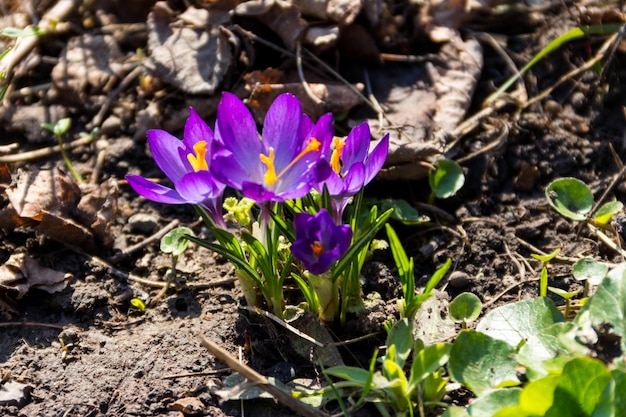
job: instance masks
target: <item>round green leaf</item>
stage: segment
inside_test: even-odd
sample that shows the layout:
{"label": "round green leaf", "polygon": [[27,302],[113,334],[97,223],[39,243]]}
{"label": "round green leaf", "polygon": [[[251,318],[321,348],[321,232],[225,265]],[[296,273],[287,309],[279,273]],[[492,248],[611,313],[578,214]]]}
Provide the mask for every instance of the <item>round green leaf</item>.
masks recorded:
{"label": "round green leaf", "polygon": [[186,248],[189,242],[184,236],[189,235],[194,236],[193,232],[190,228],[186,227],[179,227],[172,230],[162,237],[160,244],[160,249],[165,253],[171,253],[175,256],[182,254]]}
{"label": "round green leaf", "polygon": [[429,181],[431,189],[437,198],[445,199],[452,196],[464,185],[465,177],[462,169],[459,164],[452,160],[442,159],[437,164],[434,170],[429,171]]}
{"label": "round green leaf", "polygon": [[563,216],[570,219],[578,221],[582,221],[586,219],[586,215],[591,209],[593,205],[593,194],[587,185],[583,182],[575,178],[561,178],[550,183],[545,190],[546,197],[550,205]]}
{"label": "round green leaf", "polygon": [[619,201],[611,201],[602,205],[597,211],[594,216],[595,223],[601,226],[605,226],[611,219],[614,215],[622,211],[623,207],[623,203]]}
{"label": "round green leaf", "polygon": [[594,259],[589,257],[578,259],[578,261],[572,266],[572,274],[576,280],[581,281],[588,280],[591,285],[599,285],[608,272],[608,265],[598,262]]}
{"label": "round green leaf", "polygon": [[471,322],[477,319],[482,309],[482,303],[476,295],[472,293],[465,292],[458,295],[449,305],[449,314],[451,319],[456,322]]}

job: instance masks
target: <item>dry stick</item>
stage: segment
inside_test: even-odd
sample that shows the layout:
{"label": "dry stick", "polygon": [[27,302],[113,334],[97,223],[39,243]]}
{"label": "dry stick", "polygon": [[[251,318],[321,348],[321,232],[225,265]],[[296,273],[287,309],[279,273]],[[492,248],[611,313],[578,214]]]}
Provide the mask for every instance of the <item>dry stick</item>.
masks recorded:
{"label": "dry stick", "polygon": [[543,99],[549,95],[553,90],[565,82],[587,70],[592,69],[594,65],[604,58],[605,55],[610,46],[617,36],[617,34],[614,34],[604,43],[593,58],[581,66],[571,71],[564,75],[551,86],[546,89],[523,104],[523,108],[526,108]]}
{"label": "dry stick", "polygon": [[508,138],[509,130],[509,125],[503,122],[503,126],[496,139],[474,152],[468,154],[462,157],[456,159],[457,164],[462,164],[480,155],[488,152],[499,147]]}
{"label": "dry stick", "polygon": [[306,81],[302,67],[301,45],[300,42],[297,42],[296,47],[296,61],[298,74],[303,87],[306,93],[316,105],[321,105],[325,102],[315,95],[315,94],[312,90],[308,82]]}
{"label": "dry stick", "polygon": [[[0,155],[0,163],[8,163],[21,162],[49,156],[60,151],[61,147],[58,145],[47,147],[31,151],[23,152],[18,154],[4,155]],[[82,146],[87,145],[93,141],[93,137],[85,137],[76,140],[70,143],[63,143],[63,149],[68,150]]]}
{"label": "dry stick", "polygon": [[4,323],[0,323],[0,328],[5,327],[19,326],[32,327],[39,327],[56,329],[61,330],[65,330],[66,326],[57,325],[53,324],[37,322],[2,322]]}
{"label": "dry stick", "polygon": [[273,314],[255,307],[251,306],[239,306],[240,309],[256,313],[272,320],[285,328],[300,337],[322,348],[326,346],[312,337],[304,333],[292,326],[287,323],[283,320]]}
{"label": "dry stick", "polygon": [[299,415],[307,417],[328,417],[328,414],[314,408],[300,401],[281,389],[270,383],[265,377],[246,365],[240,362],[223,348],[203,335],[199,335],[201,344],[215,357],[226,365],[231,369],[250,381],[259,388],[267,392],[280,402],[291,409]]}
{"label": "dry stick", "polygon": [[160,239],[167,233],[171,230],[178,226],[180,222],[178,219],[174,219],[157,232],[138,243],[134,245],[130,246],[115,254],[111,259],[112,262],[116,262],[153,242]]}
{"label": "dry stick", "polygon": [[[14,69],[25,57],[31,50],[35,48],[39,41],[40,36],[28,36],[19,39],[15,46],[0,62],[0,73],[5,73],[7,85],[11,83],[14,73]],[[58,22],[63,20],[78,6],[79,0],[59,0],[52,8],[45,13],[38,25],[38,27],[45,29],[52,26],[53,22]],[[5,106],[10,106],[9,98],[11,94],[5,95]]]}
{"label": "dry stick", "polygon": [[120,84],[114,91],[107,95],[106,99],[99,111],[89,124],[86,125],[87,129],[90,130],[101,125],[106,114],[113,103],[114,99],[124,90],[129,86],[132,81],[136,78],[143,72],[143,68],[141,66],[137,66],[129,73],[128,73],[120,83]]}

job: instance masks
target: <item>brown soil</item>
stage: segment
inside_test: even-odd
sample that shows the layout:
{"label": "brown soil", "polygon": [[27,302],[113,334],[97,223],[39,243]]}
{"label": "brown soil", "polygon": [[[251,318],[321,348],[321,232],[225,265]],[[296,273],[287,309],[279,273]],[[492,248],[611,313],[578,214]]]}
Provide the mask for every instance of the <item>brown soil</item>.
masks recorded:
{"label": "brown soil", "polygon": [[[264,375],[275,375],[285,383],[294,377],[320,379],[319,368],[293,350],[291,342],[296,336],[269,320],[239,308],[244,302],[228,262],[194,245],[177,262],[178,285],[143,314],[129,304],[133,297],[155,296],[160,289],[128,278],[123,274],[161,282],[172,262],[155,240],[126,255],[119,255],[175,220],[192,227],[197,236],[209,236],[205,227],[197,225],[193,208],[158,205],[138,197],[121,179],[128,171],[159,179],[163,176],[146,152],[144,131],[151,126],[168,129],[179,135],[190,102],[209,120],[220,93],[190,96],[165,83],[154,82],[161,94],[147,94],[135,80],[118,92],[110,113],[97,146],[81,146],[70,153],[78,171],[91,178],[99,150],[107,148],[96,186],[111,180],[119,187],[115,215],[107,219],[111,240],[80,247],[36,230],[27,222],[1,231],[0,264],[16,253],[27,253],[45,267],[73,275],[65,289],[52,294],[33,287],[18,301],[12,289],[5,291],[9,304],[0,323],[0,386],[7,391],[10,383],[19,383],[6,401],[0,396],[0,415],[7,416],[210,416],[289,416],[295,413],[269,399],[249,401],[222,401],[216,394],[231,371],[200,345],[199,335],[206,336]],[[423,204],[429,191],[426,179],[377,180],[368,189],[368,196],[405,198],[433,219],[426,225],[408,228],[394,222],[410,255],[415,257],[418,289],[445,259],[453,259],[453,273],[440,288],[445,299],[467,290],[479,295],[488,308],[537,294],[538,263],[529,256],[536,248],[548,253],[560,247],[562,260],[551,267],[551,285],[566,289],[577,288],[569,272],[568,259],[586,255],[616,263],[621,258],[587,230],[560,218],[547,204],[543,189],[553,179],[573,175],[589,184],[598,198],[619,170],[610,151],[611,145],[624,160],[624,44],[618,44],[613,55],[604,54],[600,76],[594,68],[560,85],[547,98],[519,111],[514,101],[501,107],[457,143],[447,156],[460,161],[468,177],[462,191],[452,199],[436,202],[440,212]],[[618,5],[610,2],[551,2],[539,2],[541,14],[525,9],[526,24],[486,14],[473,17],[466,29],[497,32],[508,40],[506,47],[520,68],[551,40],[586,20],[595,24],[618,15]],[[11,98],[11,106],[1,108],[0,145],[20,143],[14,154],[56,143],[54,138],[41,132],[39,114],[44,108],[53,120],[69,115],[74,119],[73,133],[84,131],[102,104],[105,93],[90,99],[88,88],[78,102],[36,94]],[[330,326],[337,341],[380,331],[386,318],[397,313],[394,306],[400,290],[390,255],[379,251],[366,266],[364,293],[378,292],[384,301],[351,321],[347,327]],[[562,47],[536,66],[525,77],[528,96],[533,97],[593,55],[608,37],[580,39]],[[478,111],[483,99],[505,80],[509,71],[494,48],[484,44],[484,66],[468,115]],[[47,58],[19,78],[19,87],[50,82],[50,57],[57,58],[70,35],[42,38],[34,55]],[[346,363],[364,365],[385,338],[380,333],[365,341],[339,350]],[[15,182],[18,172],[57,167],[66,175],[61,157],[56,154],[46,158],[8,165]],[[106,12],[126,24],[144,22],[153,2],[145,1],[145,13],[130,13],[118,2]],[[72,34],[88,32],[83,19],[97,19],[93,32],[104,27],[93,10],[71,14]],[[146,46],[145,26],[128,39],[116,38],[124,52]],[[256,69],[281,66],[281,56],[268,55],[256,60]],[[420,50],[411,42],[392,51],[416,54],[438,49],[432,44]],[[179,399],[199,399],[197,412],[181,409]],[[236,89],[241,72],[234,71],[220,89]],[[626,192],[620,181],[607,198],[624,200]],[[246,28],[259,30],[259,36],[269,36],[267,30],[248,17]],[[35,2],[38,14],[50,7],[49,1]],[[154,121],[150,106],[157,106],[163,118]],[[353,59],[346,73],[367,61]],[[338,413],[337,404],[329,403],[326,412]],[[171,1],[172,10],[185,10],[179,2]],[[462,393],[452,393],[450,401],[463,400]],[[4,13],[19,10],[13,1]],[[377,415],[366,407],[358,415]],[[471,157],[467,156],[491,144],[497,144]],[[6,196],[1,195],[0,209],[8,204]],[[395,30],[409,34],[409,28],[400,25]]]}

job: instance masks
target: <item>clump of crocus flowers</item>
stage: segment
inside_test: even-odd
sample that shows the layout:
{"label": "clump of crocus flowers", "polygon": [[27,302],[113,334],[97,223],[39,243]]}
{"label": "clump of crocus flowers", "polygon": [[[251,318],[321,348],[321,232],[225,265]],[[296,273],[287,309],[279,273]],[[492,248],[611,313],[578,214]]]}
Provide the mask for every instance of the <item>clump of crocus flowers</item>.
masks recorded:
{"label": "clump of crocus flowers", "polygon": [[[233,94],[224,93],[218,107],[214,132],[192,108],[181,140],[162,130],[150,130],[147,134],[149,147],[156,163],[172,183],[172,188],[152,182],[138,175],[126,175],[128,182],[135,191],[149,200],[170,204],[192,204],[215,236],[217,243],[205,241],[189,236],[189,239],[226,257],[233,263],[247,302],[252,305],[261,306],[260,293],[275,315],[282,317],[284,309],[283,284],[288,277],[293,278],[302,291],[309,306],[324,321],[334,320],[341,304],[342,320],[349,305],[358,304],[361,298],[354,290],[370,242],[391,213],[378,214],[374,206],[368,216],[358,216],[363,187],[372,180],[384,164],[388,149],[387,135],[369,152],[371,138],[368,125],[364,123],[352,129],[345,138],[334,136],[332,114],[326,114],[314,122],[302,112],[298,99],[289,93],[278,96],[268,110],[260,135],[252,115],[243,102]],[[227,220],[236,220],[243,231],[237,236],[229,230],[223,213],[225,209]],[[227,199],[223,204],[223,195],[227,186],[233,189],[241,196],[240,200]],[[349,219],[344,218],[345,209],[353,199],[356,207]],[[251,201],[260,207],[258,219],[251,219]]]}

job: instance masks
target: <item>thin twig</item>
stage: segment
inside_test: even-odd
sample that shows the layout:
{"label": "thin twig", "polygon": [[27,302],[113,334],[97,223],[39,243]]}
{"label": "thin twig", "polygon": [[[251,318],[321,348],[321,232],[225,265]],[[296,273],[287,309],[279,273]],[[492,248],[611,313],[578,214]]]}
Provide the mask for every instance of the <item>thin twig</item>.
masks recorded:
{"label": "thin twig", "polygon": [[136,78],[144,71],[143,67],[137,65],[131,72],[127,74],[116,89],[112,92],[108,94],[105,101],[99,111],[93,119],[86,126],[88,130],[98,127],[102,124],[103,120],[107,113],[113,102],[121,92],[125,90],[130,84]]}
{"label": "thin twig", "polygon": [[174,219],[169,223],[162,228],[157,232],[143,240],[134,245],[127,247],[121,251],[115,254],[111,259],[112,262],[117,262],[129,255],[144,247],[153,242],[160,239],[171,230],[172,230],[180,224],[180,222],[178,219]]}
{"label": "thin twig", "polygon": [[0,328],[3,327],[35,327],[50,328],[60,330],[64,330],[67,326],[58,325],[54,324],[38,322],[21,322],[4,322],[0,323]]}
{"label": "thin twig", "polygon": [[[61,151],[61,147],[58,145],[48,147],[39,149],[10,155],[0,155],[0,163],[7,163],[22,162],[45,157],[52,155]],[[87,145],[93,141],[93,137],[87,136],[76,140],[70,143],[63,143],[63,149],[70,150],[82,146]]]}
{"label": "thin twig", "polygon": [[304,74],[302,67],[301,45],[300,42],[297,42],[296,47],[296,61],[297,71],[304,90],[309,97],[317,105],[321,105],[325,102],[318,97],[317,97],[306,80]]}
{"label": "thin twig", "polygon": [[203,335],[200,335],[201,344],[215,357],[231,369],[247,379],[256,386],[272,395],[275,399],[291,409],[299,415],[306,417],[329,417],[325,412],[316,409],[300,401],[276,386],[271,384],[265,377],[246,365],[240,362],[233,356],[223,348]]}
{"label": "thin twig", "polygon": [[[6,78],[5,82],[10,85],[14,76],[14,68],[36,47],[39,42],[40,36],[28,36],[19,38],[15,46],[0,62],[0,73],[4,73]],[[79,0],[59,0],[53,7],[46,12],[37,26],[42,29],[50,30],[56,24],[53,22],[59,22],[64,20],[79,4]],[[10,93],[5,96],[5,106],[10,106],[9,98],[11,95]]]}
{"label": "thin twig", "polygon": [[268,318],[272,320],[296,335],[301,338],[304,339],[321,348],[324,348],[326,345],[318,341],[312,337],[304,333],[287,323],[283,320],[273,314],[263,310],[257,308],[252,306],[240,306],[239,308],[243,310],[250,311]]}

